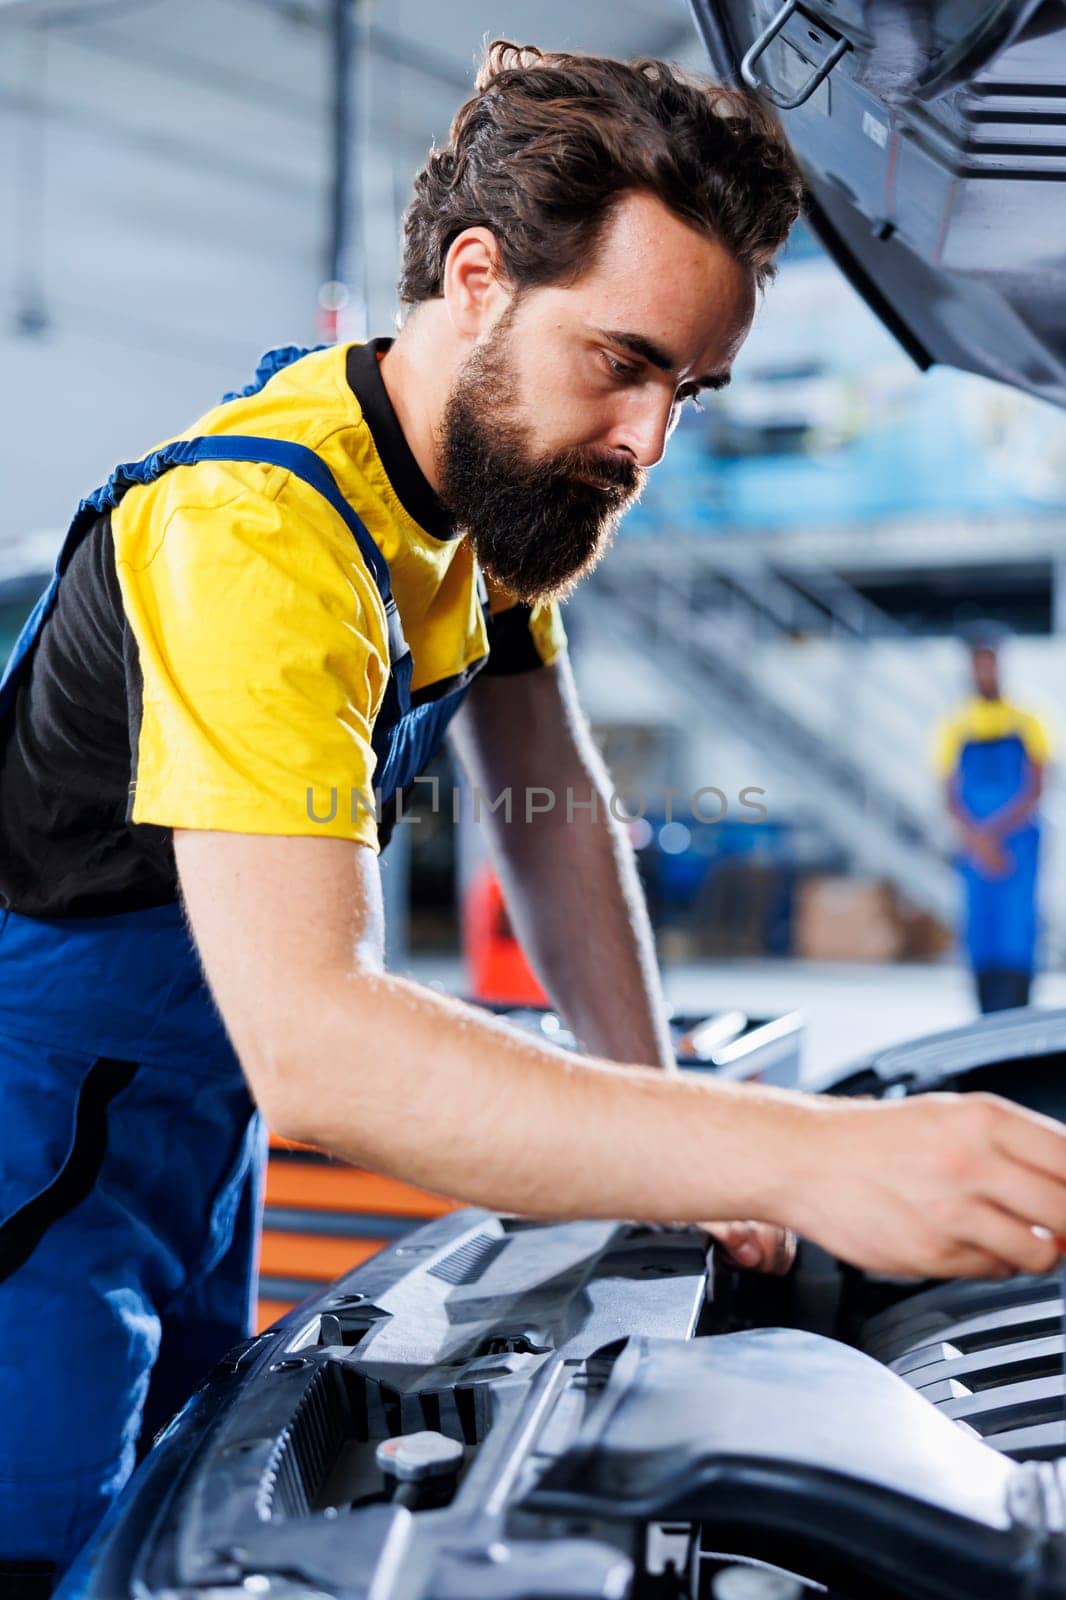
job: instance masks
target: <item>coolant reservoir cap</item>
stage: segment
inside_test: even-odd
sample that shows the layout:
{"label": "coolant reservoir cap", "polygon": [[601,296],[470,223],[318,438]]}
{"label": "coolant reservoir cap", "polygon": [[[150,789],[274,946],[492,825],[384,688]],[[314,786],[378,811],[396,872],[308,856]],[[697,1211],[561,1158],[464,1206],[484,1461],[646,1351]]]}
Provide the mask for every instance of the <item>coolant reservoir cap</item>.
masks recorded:
{"label": "coolant reservoir cap", "polygon": [[405,1482],[418,1481],[454,1473],[462,1463],[464,1454],[462,1444],[435,1431],[427,1430],[383,1441],[376,1447],[376,1463],[384,1474]]}
{"label": "coolant reservoir cap", "polygon": [[713,1600],[802,1600],[804,1585],[796,1578],[786,1573],[755,1567],[737,1565],[724,1569],[714,1577],[712,1587]]}

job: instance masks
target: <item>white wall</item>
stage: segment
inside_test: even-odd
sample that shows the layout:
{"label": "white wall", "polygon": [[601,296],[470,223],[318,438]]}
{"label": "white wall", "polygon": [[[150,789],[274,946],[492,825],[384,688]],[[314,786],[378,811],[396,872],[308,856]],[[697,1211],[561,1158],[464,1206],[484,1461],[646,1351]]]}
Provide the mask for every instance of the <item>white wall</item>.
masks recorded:
{"label": "white wall", "polygon": [[[229,388],[247,380],[265,344],[313,340],[320,255],[324,143],[319,106],[308,92],[283,93],[286,71],[305,84],[321,78],[321,47],[315,36],[262,13],[241,48],[211,62],[210,41],[188,23],[209,24],[211,8],[202,4],[151,6],[119,25],[47,31],[6,21],[0,28],[0,364],[4,413],[0,437],[0,542],[31,528],[64,526],[77,499],[123,461],[183,427]],[[46,327],[36,338],[18,332],[18,317],[39,308]],[[220,25],[232,8],[214,1]]]}
{"label": "white wall", "polygon": [[[318,342],[318,292],[326,271],[332,92],[327,0],[35,0],[0,6],[0,548],[29,529],[63,529],[77,500],[122,461],[186,426],[229,389],[248,381],[260,353],[273,344]],[[540,38],[545,44],[620,53],[700,51],[683,0],[585,0],[579,8],[564,0],[449,0],[365,0],[359,9],[363,59],[353,75],[353,118],[362,142],[362,230],[366,235],[370,333],[388,332],[394,325],[399,219],[414,175],[472,87],[474,63],[487,37]],[[46,329],[34,338],[18,331],[20,317],[43,311]],[[344,332],[358,338],[365,332],[359,311]]]}

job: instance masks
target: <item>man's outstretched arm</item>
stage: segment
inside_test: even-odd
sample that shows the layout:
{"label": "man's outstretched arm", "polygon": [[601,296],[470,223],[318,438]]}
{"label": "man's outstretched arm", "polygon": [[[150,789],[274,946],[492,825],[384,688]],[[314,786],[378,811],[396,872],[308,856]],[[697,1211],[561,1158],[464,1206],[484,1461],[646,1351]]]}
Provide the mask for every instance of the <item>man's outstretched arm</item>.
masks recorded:
{"label": "man's outstretched arm", "polygon": [[475,817],[483,827],[517,933],[553,1001],[586,1049],[615,1061],[675,1068],[651,930],[629,840],[611,809],[611,785],[579,704],[566,655],[541,670],[477,681],[453,726],[452,737],[476,795],[492,799],[510,792],[510,812],[477,802]]}
{"label": "man's outstretched arm", "polygon": [[755,1217],[793,1227],[854,1263],[922,1277],[1050,1270],[1059,1256],[1056,1242],[1033,1232],[1033,1224],[1066,1236],[1066,1130],[1048,1119],[986,1096],[929,1096],[885,1105],[824,1099],[567,1056],[463,1005],[382,970],[381,901],[376,858],[368,848],[338,840],[176,831],[174,845],[184,899],[210,983],[256,1098],[275,1130],[363,1165],[475,1204],[547,1218],[624,1216],[656,1221],[697,1221],[708,1216]]}
{"label": "man's outstretched arm", "polygon": [[[505,891],[512,920],[552,999],[586,1050],[617,1063],[632,1062],[676,1070],[651,927],[628,836],[612,807],[612,785],[581,708],[566,655],[540,670],[478,680],[453,726],[452,738],[474,790],[490,803],[473,802]],[[796,1241],[787,1229],[754,1221],[705,1224],[741,1265],[779,1273],[789,1270]],[[510,810],[491,802],[501,795],[510,795]]]}

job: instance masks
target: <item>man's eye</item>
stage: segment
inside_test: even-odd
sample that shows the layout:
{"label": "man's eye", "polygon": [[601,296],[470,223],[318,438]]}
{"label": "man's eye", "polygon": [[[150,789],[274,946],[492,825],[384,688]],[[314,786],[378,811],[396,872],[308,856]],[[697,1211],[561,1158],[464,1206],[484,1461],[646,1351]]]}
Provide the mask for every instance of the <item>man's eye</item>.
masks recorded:
{"label": "man's eye", "polygon": [[640,368],[622,361],[606,352],[605,359],[612,374],[622,380],[629,380],[639,375]]}
{"label": "man's eye", "polygon": [[678,401],[683,404],[687,401],[691,403],[692,407],[698,412],[702,412],[704,410],[699,391],[694,389],[679,391],[678,397]]}

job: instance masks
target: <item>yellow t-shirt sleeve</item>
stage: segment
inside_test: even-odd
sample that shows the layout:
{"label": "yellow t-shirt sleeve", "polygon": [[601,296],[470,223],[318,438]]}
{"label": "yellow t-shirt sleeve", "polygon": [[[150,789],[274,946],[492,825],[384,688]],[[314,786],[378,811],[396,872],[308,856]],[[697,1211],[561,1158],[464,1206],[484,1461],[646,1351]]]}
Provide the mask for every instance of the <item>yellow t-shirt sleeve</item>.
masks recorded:
{"label": "yellow t-shirt sleeve", "polygon": [[224,504],[183,504],[172,510],[150,540],[116,536],[116,567],[128,622],[135,640],[140,684],[132,693],[130,822],[259,834],[333,836],[378,845],[372,806],[375,759],[370,737],[390,671],[384,610],[378,590],[348,529],[312,489],[294,478],[271,497],[248,489]]}
{"label": "yellow t-shirt sleeve", "polygon": [[1026,713],[1021,732],[1029,759],[1036,765],[1041,766],[1047,765],[1052,759],[1052,743],[1045,723],[1035,715]]}
{"label": "yellow t-shirt sleeve", "polygon": [[945,781],[952,777],[957,769],[961,747],[964,741],[963,730],[959,717],[955,717],[942,721],[935,734],[932,753],[934,771],[938,777]]}

